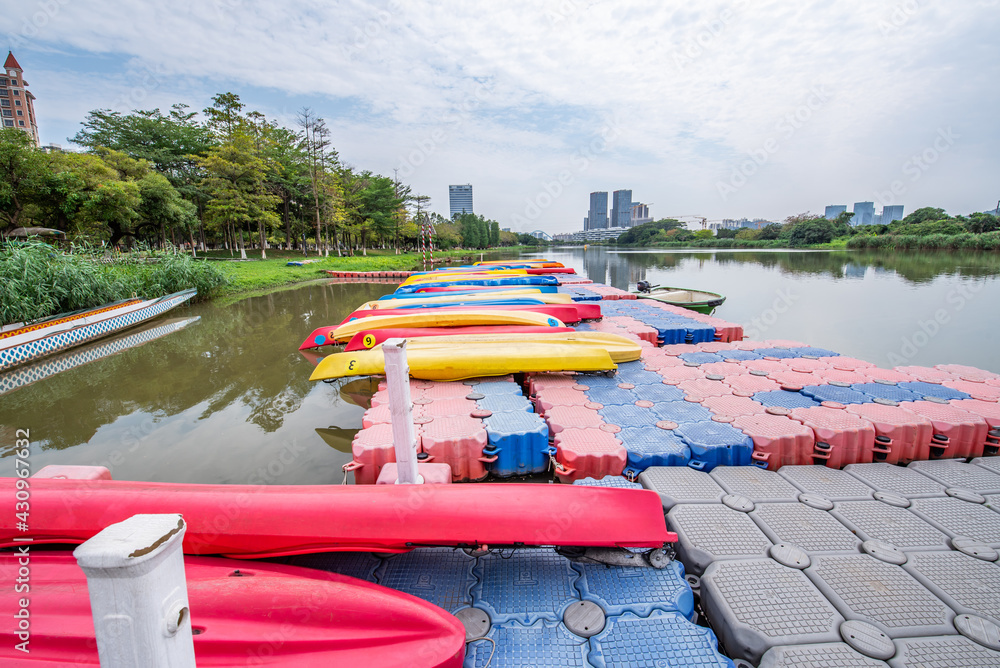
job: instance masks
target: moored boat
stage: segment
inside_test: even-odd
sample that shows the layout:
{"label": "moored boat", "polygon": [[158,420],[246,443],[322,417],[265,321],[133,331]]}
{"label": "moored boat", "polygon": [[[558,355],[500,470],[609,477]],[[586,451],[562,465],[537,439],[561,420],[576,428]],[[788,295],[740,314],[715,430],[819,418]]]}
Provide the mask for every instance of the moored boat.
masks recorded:
{"label": "moored boat", "polygon": [[98,339],[141,323],[165,313],[195,296],[198,291],[189,289],[154,299],[144,300],[129,300],[26,325],[0,333],[0,371]]}
{"label": "moored boat", "polygon": [[686,288],[659,286],[651,286],[647,281],[640,281],[637,285],[637,290],[634,294],[641,298],[657,300],[671,305],[689,309],[701,313],[709,315],[719,306],[723,304],[726,298],[722,295],[717,293]]}

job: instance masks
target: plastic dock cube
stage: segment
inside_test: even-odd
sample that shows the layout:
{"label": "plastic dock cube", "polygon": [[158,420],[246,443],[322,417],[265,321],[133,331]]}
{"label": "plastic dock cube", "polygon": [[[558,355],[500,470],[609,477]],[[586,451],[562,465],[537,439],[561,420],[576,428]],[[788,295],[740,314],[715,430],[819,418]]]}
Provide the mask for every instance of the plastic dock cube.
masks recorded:
{"label": "plastic dock cube", "polygon": [[689,446],[671,431],[652,426],[653,427],[634,427],[623,430],[616,435],[627,452],[627,463],[623,474],[630,480],[634,479],[637,475],[651,466],[686,466],[692,457]]}
{"label": "plastic dock cube", "polygon": [[899,463],[904,464],[914,460],[929,458],[933,434],[933,426],[930,420],[900,406],[895,406],[878,403],[863,404],[848,406],[845,410],[870,422],[875,427],[876,437],[888,451],[881,460],[891,464]]}
{"label": "plastic dock cube", "polygon": [[728,424],[709,421],[711,422],[688,422],[680,424],[676,430],[677,435],[691,448],[691,460],[688,465],[699,470],[709,470],[719,465],[743,466],[752,463],[753,440],[741,431]]}
{"label": "plastic dock cube", "polygon": [[823,463],[832,468],[840,468],[848,464],[873,462],[876,447],[885,451],[884,445],[876,445],[874,428],[871,423],[843,409],[824,406],[793,409],[789,416],[813,430],[816,440],[813,456],[814,463]]}
{"label": "plastic dock cube", "polygon": [[765,413],[757,415],[743,415],[735,418],[732,424],[752,439],[754,451],[751,456],[754,465],[774,471],[785,465],[811,464],[815,441],[814,431],[802,424],[785,416]]}
{"label": "plastic dock cube", "polygon": [[626,464],[627,454],[619,439],[614,434],[597,429],[566,429],[556,434],[554,441],[557,463],[561,466],[554,471],[561,480],[572,481],[587,477],[600,478],[609,475],[621,475]]}
{"label": "plastic dock cube", "polygon": [[548,436],[549,432],[547,424],[540,416],[522,411],[503,413],[495,413],[484,420],[489,444],[482,452],[483,456],[489,459],[496,457],[495,461],[487,463],[487,470],[496,476],[505,477],[543,472],[548,468],[549,452]]}
{"label": "plastic dock cube", "polygon": [[453,482],[462,482],[480,480],[487,476],[483,451],[487,445],[488,436],[481,420],[470,417],[447,417],[435,419],[423,426],[421,440],[421,448],[429,457],[428,461],[451,464]]}

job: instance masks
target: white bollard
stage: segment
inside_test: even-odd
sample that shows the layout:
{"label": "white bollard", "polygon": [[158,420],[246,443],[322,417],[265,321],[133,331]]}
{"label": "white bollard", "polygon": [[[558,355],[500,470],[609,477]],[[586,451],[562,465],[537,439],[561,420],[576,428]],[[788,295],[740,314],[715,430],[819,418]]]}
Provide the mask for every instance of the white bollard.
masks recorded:
{"label": "white bollard", "polygon": [[397,483],[422,483],[424,479],[418,474],[415,430],[413,422],[411,397],[409,382],[409,369],[406,356],[406,339],[395,338],[386,340],[382,345],[393,434],[393,442],[395,450],[398,475]]}
{"label": "white bollard", "polygon": [[106,668],[195,668],[195,658],[183,558],[181,546],[186,526],[180,514],[140,514],[106,528],[74,550],[74,556],[86,575],[101,667]]}

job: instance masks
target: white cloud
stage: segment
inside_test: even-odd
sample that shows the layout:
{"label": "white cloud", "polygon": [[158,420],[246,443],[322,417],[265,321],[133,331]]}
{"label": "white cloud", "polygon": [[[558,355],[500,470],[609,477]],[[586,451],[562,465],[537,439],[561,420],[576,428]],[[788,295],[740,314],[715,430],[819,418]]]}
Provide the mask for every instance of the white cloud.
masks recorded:
{"label": "white cloud", "polygon": [[[579,229],[590,190],[632,187],[635,199],[654,203],[654,215],[700,213],[711,218],[742,215],[777,217],[831,203],[869,199],[899,176],[908,157],[924,148],[940,127],[953,126],[963,137],[916,182],[908,182],[907,209],[934,203],[959,212],[985,207],[996,194],[997,126],[987,109],[996,109],[999,19],[989,3],[912,0],[789,3],[778,0],[682,3],[563,0],[546,3],[401,2],[271,3],[231,0],[161,4],[124,0],[97,3],[50,0],[36,5],[11,4],[4,11],[16,28],[44,13],[46,18],[32,42],[17,46],[19,55],[53,49],[98,54],[119,65],[112,75],[88,72],[85,61],[29,72],[42,120],[81,119],[86,110],[109,106],[148,69],[160,78],[142,108],[185,100],[200,109],[213,91],[258,87],[275,91],[261,110],[289,118],[304,98],[330,119],[343,158],[358,166],[388,173],[421,145],[433,144],[409,181],[444,210],[448,183],[473,182],[478,210],[507,224],[567,169],[573,178],[530,225],[556,232]],[[580,170],[573,161],[613,118],[619,131],[607,148]],[[718,183],[730,183],[750,155],[764,150],[768,157],[735,192],[721,198]]]}

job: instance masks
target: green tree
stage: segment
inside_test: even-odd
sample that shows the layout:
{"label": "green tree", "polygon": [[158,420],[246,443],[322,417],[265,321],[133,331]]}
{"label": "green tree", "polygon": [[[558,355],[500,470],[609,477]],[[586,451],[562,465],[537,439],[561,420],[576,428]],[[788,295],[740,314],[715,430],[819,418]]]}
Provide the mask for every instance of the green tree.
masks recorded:
{"label": "green tree", "polygon": [[767,225],[760,229],[760,232],[757,238],[763,240],[777,240],[782,232],[783,226],[779,224],[773,223]]}
{"label": "green tree", "polygon": [[796,224],[790,239],[790,244],[794,246],[815,244],[828,243],[834,238],[834,228],[830,221],[823,218],[817,218]]}
{"label": "green tree", "polygon": [[25,208],[43,196],[47,189],[49,172],[44,154],[33,147],[27,134],[19,129],[4,127],[0,129],[0,218],[5,228],[15,228],[24,225],[23,217]]}
{"label": "green tree", "polygon": [[253,224],[269,226],[278,223],[274,210],[280,199],[263,188],[268,169],[265,161],[255,154],[255,147],[251,137],[241,131],[235,133],[228,141],[211,149],[206,157],[198,161],[206,176],[203,185],[210,198],[206,206],[206,217],[217,225],[229,231],[232,239],[237,239],[235,231],[239,231],[239,245],[242,259],[246,257],[243,235],[244,228]]}

